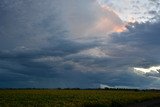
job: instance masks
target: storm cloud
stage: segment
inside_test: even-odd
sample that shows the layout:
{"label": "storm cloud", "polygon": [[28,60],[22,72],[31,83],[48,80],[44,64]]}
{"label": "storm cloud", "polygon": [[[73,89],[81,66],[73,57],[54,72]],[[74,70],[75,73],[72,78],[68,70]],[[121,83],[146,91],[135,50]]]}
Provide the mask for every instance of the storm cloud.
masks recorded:
{"label": "storm cloud", "polygon": [[[132,23],[128,22],[127,23],[115,12],[109,9],[101,7],[96,0],[70,0],[66,1],[62,0],[33,0],[1,0],[0,3],[0,77],[0,88],[18,87],[51,88],[63,87],[96,88],[101,86],[102,84],[113,87],[127,87],[150,88],[160,88],[160,76],[158,71],[156,74],[151,73],[145,74],[135,71],[134,68],[149,68],[153,66],[160,66],[160,35],[160,27],[159,16],[155,15],[157,20],[153,22],[147,21],[143,23],[137,22]],[[157,14],[157,12],[152,12],[152,14]],[[155,1],[156,6],[158,2],[159,1]]]}

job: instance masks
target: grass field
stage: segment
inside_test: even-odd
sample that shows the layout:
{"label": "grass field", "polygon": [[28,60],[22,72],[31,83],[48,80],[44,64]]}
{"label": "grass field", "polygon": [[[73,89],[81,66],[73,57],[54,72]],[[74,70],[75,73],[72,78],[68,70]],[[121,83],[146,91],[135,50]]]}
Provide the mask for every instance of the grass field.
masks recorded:
{"label": "grass field", "polygon": [[128,105],[133,103],[140,102],[147,100],[155,99],[160,98],[160,92],[156,91],[145,91],[117,90],[0,90],[0,107],[124,107]]}

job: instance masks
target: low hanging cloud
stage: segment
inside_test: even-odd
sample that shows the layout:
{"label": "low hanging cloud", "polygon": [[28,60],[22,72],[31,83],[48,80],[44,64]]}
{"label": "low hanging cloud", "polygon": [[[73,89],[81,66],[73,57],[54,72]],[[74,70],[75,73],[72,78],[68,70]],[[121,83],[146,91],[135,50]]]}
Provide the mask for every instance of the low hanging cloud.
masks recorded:
{"label": "low hanging cloud", "polygon": [[133,68],[136,70],[134,71],[141,71],[141,72],[146,74],[147,73],[151,72],[155,73],[159,73],[160,67],[158,65],[157,67],[155,66],[148,68],[135,68],[137,67]]}
{"label": "low hanging cloud", "polygon": [[160,79],[160,66],[153,66],[149,68],[138,68],[134,67],[134,72],[138,74],[138,75],[142,75],[149,76]]}

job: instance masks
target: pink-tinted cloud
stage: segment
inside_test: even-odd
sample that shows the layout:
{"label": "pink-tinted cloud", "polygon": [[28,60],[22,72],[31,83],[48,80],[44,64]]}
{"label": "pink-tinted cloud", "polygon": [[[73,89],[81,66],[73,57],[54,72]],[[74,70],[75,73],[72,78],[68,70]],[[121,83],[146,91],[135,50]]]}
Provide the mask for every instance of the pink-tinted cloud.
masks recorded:
{"label": "pink-tinted cloud", "polygon": [[68,2],[64,4],[66,6],[62,6],[60,7],[64,7],[60,9],[66,12],[62,13],[64,23],[66,26],[71,35],[76,38],[96,37],[103,36],[109,36],[107,35],[113,32],[122,32],[126,30],[125,25],[120,18],[115,12],[108,8],[101,7],[97,1],[95,0],[91,0],[85,1],[87,0],[81,0],[75,1],[69,0]]}

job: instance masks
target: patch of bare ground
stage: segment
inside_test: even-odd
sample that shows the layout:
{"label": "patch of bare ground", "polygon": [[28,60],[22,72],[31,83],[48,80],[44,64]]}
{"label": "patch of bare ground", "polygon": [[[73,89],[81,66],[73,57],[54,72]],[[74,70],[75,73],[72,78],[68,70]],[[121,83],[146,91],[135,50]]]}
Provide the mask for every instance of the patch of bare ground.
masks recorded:
{"label": "patch of bare ground", "polygon": [[160,107],[160,98],[158,99],[157,99],[146,101],[139,103],[133,104],[126,107]]}

